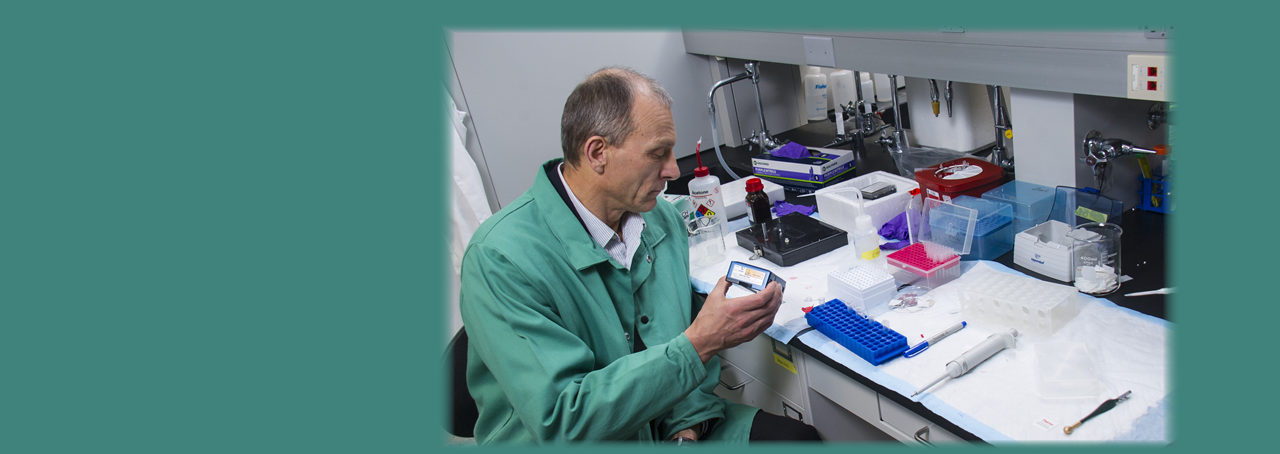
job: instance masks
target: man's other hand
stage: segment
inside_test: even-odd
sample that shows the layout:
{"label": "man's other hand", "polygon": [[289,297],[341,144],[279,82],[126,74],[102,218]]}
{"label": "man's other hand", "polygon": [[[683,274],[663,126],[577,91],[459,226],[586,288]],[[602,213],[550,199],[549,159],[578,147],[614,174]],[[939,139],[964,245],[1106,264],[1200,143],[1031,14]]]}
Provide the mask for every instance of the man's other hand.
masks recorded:
{"label": "man's other hand", "polygon": [[777,283],[770,282],[764,290],[752,295],[729,299],[725,296],[730,284],[722,276],[707,298],[701,310],[691,326],[684,331],[694,346],[704,364],[719,352],[752,340],[770,326],[778,309],[782,303],[782,292]]}

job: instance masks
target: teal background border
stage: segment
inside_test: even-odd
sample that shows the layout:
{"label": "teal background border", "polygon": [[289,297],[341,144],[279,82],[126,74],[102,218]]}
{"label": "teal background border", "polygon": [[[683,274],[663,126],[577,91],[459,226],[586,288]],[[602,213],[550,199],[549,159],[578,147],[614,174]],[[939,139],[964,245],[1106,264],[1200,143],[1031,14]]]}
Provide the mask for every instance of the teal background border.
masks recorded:
{"label": "teal background border", "polygon": [[[0,373],[0,446],[10,452],[397,452],[433,450],[442,445],[439,361],[447,212],[443,196],[448,158],[440,151],[444,28],[567,28],[592,29],[738,26],[804,28],[932,29],[943,26],[1012,29],[1126,29],[1172,25],[1178,107],[1175,145],[1180,193],[1170,238],[1174,366],[1171,429],[1175,449],[1202,450],[1266,439],[1271,420],[1269,328],[1276,311],[1266,290],[1273,277],[1269,175],[1277,160],[1265,132],[1274,130],[1271,13],[1225,2],[989,2],[815,3],[745,2],[656,2],[606,7],[597,2],[484,2],[460,6],[412,2],[226,2],[178,5],[171,2],[74,2],[0,6]],[[1239,231],[1260,236],[1231,242]]]}

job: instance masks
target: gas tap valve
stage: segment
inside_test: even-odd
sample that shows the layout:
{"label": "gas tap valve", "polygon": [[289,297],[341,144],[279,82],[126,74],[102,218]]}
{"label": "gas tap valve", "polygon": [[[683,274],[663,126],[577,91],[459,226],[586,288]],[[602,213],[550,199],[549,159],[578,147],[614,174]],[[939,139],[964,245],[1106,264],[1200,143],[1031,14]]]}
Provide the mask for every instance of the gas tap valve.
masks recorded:
{"label": "gas tap valve", "polygon": [[1098,130],[1091,130],[1086,136],[1082,143],[1083,160],[1087,165],[1096,166],[1101,163],[1105,163],[1123,156],[1135,154],[1145,154],[1168,155],[1168,147],[1164,145],[1158,145],[1152,149],[1134,146],[1131,142],[1114,138],[1104,138]]}

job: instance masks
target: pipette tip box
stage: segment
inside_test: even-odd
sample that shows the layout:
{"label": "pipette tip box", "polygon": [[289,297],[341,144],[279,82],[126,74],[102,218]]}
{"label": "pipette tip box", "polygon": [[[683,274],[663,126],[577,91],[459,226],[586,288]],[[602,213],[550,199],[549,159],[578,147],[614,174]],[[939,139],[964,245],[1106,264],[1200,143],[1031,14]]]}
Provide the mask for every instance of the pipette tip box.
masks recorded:
{"label": "pipette tip box", "polygon": [[1053,188],[1023,181],[1012,181],[983,194],[980,198],[1010,205],[1013,211],[1013,226],[1014,232],[1022,232],[1041,223],[1046,221],[1053,205],[1056,192]]}
{"label": "pipette tip box", "polygon": [[[945,246],[923,242],[912,244],[887,256],[887,263],[891,266],[890,271],[896,280],[905,284],[912,284],[932,289],[942,285],[958,277],[960,257],[952,252],[940,252]],[[934,256],[930,258],[929,249],[934,249]]]}
{"label": "pipette tip box", "polygon": [[884,326],[875,320],[864,318],[848,308],[844,303],[837,299],[833,299],[810,310],[805,316],[808,324],[873,365],[878,365],[901,354],[908,348],[905,336]]}
{"label": "pipette tip box", "polygon": [[828,293],[831,297],[843,301],[847,307],[863,314],[870,314],[869,310],[888,303],[896,293],[897,287],[894,279],[887,271],[878,267],[862,265],[856,265],[848,269],[832,271],[828,276]]}

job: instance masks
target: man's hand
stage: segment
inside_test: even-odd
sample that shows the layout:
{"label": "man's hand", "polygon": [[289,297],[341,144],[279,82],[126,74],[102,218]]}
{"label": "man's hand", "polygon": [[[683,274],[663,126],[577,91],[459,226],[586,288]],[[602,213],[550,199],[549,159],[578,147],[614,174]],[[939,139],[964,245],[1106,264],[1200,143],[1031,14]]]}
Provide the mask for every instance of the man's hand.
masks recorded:
{"label": "man's hand", "polygon": [[707,298],[695,321],[684,332],[695,348],[704,364],[719,352],[752,340],[771,325],[775,315],[782,302],[782,292],[777,283],[772,282],[763,290],[755,294],[738,298],[727,299],[725,295],[730,284],[722,276]]}

